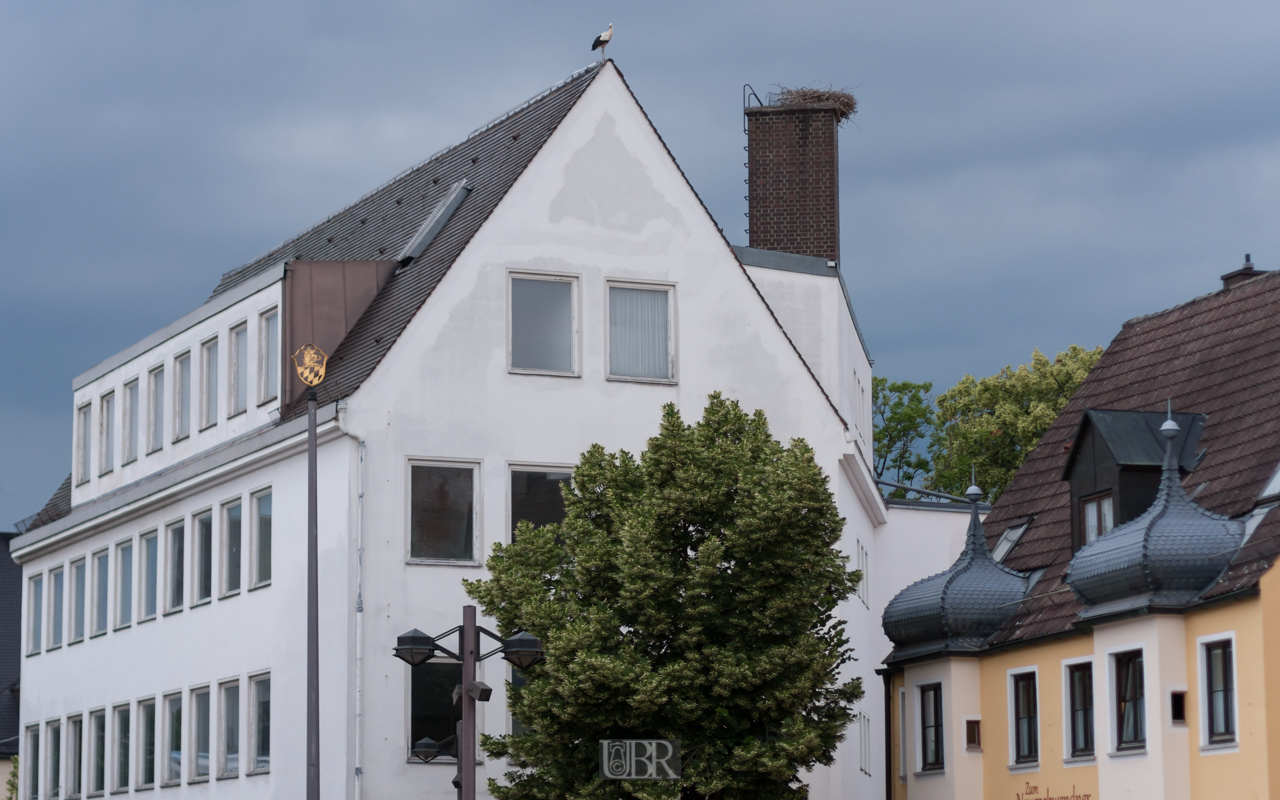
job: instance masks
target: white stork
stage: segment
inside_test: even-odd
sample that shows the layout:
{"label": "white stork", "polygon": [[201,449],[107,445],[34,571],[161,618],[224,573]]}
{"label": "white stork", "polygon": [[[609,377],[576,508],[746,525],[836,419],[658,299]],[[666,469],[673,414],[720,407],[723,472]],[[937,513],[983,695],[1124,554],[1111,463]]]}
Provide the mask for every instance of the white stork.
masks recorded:
{"label": "white stork", "polygon": [[601,49],[601,61],[605,60],[605,49],[611,40],[613,33],[613,25],[610,23],[607,30],[596,37],[591,48],[592,50]]}

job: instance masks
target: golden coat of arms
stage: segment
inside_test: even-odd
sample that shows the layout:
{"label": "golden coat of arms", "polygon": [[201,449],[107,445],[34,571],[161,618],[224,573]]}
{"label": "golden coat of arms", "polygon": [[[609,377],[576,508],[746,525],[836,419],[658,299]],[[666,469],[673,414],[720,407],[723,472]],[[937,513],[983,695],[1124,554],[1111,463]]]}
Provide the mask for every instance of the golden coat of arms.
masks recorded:
{"label": "golden coat of arms", "polygon": [[309,343],[299,348],[292,356],[299,378],[309,386],[314,387],[320,384],[324,379],[327,360],[327,355],[317,347]]}

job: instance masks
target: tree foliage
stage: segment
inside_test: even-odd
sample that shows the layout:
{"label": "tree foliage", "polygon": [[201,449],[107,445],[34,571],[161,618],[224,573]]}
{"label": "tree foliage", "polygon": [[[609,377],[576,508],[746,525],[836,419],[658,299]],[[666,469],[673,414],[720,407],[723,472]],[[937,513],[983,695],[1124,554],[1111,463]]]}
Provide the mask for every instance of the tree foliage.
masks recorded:
{"label": "tree foliage", "polygon": [[[877,477],[903,484],[912,484],[929,474],[931,463],[926,451],[934,431],[934,414],[930,383],[890,382],[886,378],[872,377],[872,405],[874,436],[874,467]],[[886,495],[891,498],[906,498],[906,491],[894,488]]]}
{"label": "tree foliage", "polygon": [[[481,740],[489,756],[513,760],[504,785],[491,780],[490,791],[501,800],[561,800],[565,798],[715,798],[719,800],[761,800],[807,796],[798,775],[816,764],[830,764],[862,691],[860,682],[839,677],[852,654],[836,607],[852,593],[860,577],[836,548],[843,526],[825,477],[803,439],[784,447],[771,436],[763,413],[747,414],[735,403],[713,393],[700,423],[687,426],[673,405],[665,406],[660,431],[639,457],[594,446],[584,453],[565,492],[566,520],[538,528],[522,522],[511,545],[497,545],[488,562],[491,578],[467,583],[467,589],[506,635],[524,628],[544,641],[546,660],[528,670],[524,688],[510,688],[509,707],[528,732]],[[597,779],[599,739],[667,738],[681,741],[685,768],[680,782],[652,781],[616,782]]]}
{"label": "tree foliage", "polygon": [[969,375],[937,398],[936,426],[930,446],[932,470],[925,483],[927,488],[959,495],[971,483],[971,466],[976,474],[977,485],[985,489],[987,500],[994,503],[1102,354],[1102,347],[1090,350],[1074,345],[1051,360],[1036,349],[1030,363],[1015,368],[1007,366],[996,375],[978,379]]}

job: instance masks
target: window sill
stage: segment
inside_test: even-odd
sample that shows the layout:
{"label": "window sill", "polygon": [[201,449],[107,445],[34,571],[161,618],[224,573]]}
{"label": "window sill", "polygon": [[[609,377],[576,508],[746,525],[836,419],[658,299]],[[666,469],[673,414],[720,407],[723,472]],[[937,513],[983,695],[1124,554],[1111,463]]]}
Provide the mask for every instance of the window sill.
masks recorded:
{"label": "window sill", "polygon": [[139,625],[149,622],[155,621],[156,615],[152,614],[152,615],[139,619],[137,623]]}
{"label": "window sill", "polygon": [[1031,762],[1012,764],[1008,765],[1008,771],[1012,774],[1034,772],[1038,772],[1040,768],[1040,763],[1038,762]]}
{"label": "window sill", "polygon": [[1096,757],[1092,754],[1067,757],[1063,759],[1064,766],[1069,767],[1092,765],[1096,765]]}
{"label": "window sill", "polygon": [[99,478],[102,478],[112,474],[114,472],[114,468],[113,468],[102,471],[98,475]]}
{"label": "window sill", "polygon": [[975,745],[966,745],[966,752],[982,753],[982,747]]}
{"label": "window sill", "polygon": [[227,419],[229,420],[247,413],[247,408],[243,408],[228,414]]}
{"label": "window sill", "polygon": [[45,648],[45,652],[50,652],[61,649],[63,645],[61,644],[55,644],[49,646]]}
{"label": "window sill", "polygon": [[165,611],[162,616],[169,616],[180,613],[185,609],[182,606],[177,608],[173,608]]}
{"label": "window sill", "polygon": [[1209,755],[1215,755],[1239,752],[1239,741],[1232,741],[1230,742],[1222,742],[1209,744],[1200,746],[1199,750],[1202,754]]}
{"label": "window sill", "polygon": [[215,779],[219,781],[232,780],[237,780],[241,777],[239,773],[229,773],[227,774],[219,774]]}
{"label": "window sill", "polygon": [[241,593],[241,589],[236,589],[224,593],[219,596],[219,600],[224,600],[233,597],[237,596]]}
{"label": "window sill", "polygon": [[[67,644],[68,647],[78,644],[82,643],[85,639],[82,637],[76,639],[70,640]],[[69,800],[73,800],[70,797]]]}
{"label": "window sill", "polygon": [[85,478],[78,481],[75,485],[77,487],[83,486],[89,483],[91,479]]}
{"label": "window sill", "polygon": [[190,777],[187,781],[188,785],[206,783],[210,780],[209,776],[205,775],[206,776],[198,776]]}
{"label": "window sill", "polygon": [[256,404],[256,407],[260,408],[267,405],[277,401],[279,396],[277,395],[271,397],[263,399]]}
{"label": "window sill", "polygon": [[[153,785],[136,786],[134,791],[138,792],[151,791],[156,787]],[[69,800],[73,800],[70,797]]]}
{"label": "window sill", "polygon": [[25,657],[29,658],[31,657],[40,655],[44,651],[38,650],[25,653]]}
{"label": "window sill", "polygon": [[216,427],[217,423],[216,421],[205,425],[197,430],[197,433],[202,433],[212,428]]}
{"label": "window sill", "polygon": [[160,783],[160,788],[165,788],[176,787],[181,785],[181,781],[167,781]]}
{"label": "window sill", "polygon": [[130,788],[127,787],[123,788],[117,788],[110,791],[109,795],[118,795],[127,794],[130,792]]}
{"label": "window sill", "polygon": [[1144,747],[1113,751],[1107,754],[1112,758],[1117,758],[1136,757],[1140,756],[1145,757],[1147,754],[1147,749]]}
{"label": "window sill", "polygon": [[270,586],[272,581],[268,580],[249,587],[247,591],[251,592],[266,588]]}
{"label": "window sill", "polygon": [[945,768],[935,768],[918,771],[913,773],[914,777],[919,778],[945,775]]}
{"label": "window sill", "polygon": [[121,465],[122,467],[127,466],[136,462],[137,458],[135,457],[122,461]]}
{"label": "window sill", "polygon": [[89,637],[91,639],[99,638],[107,635],[107,631],[103,630],[97,632],[91,633]]}
{"label": "window sill", "polygon": [[132,623],[124,623],[114,627],[112,631],[118,632],[132,627]]}
{"label": "window sill", "polygon": [[581,378],[581,372],[569,372],[545,370],[514,368],[516,367],[509,367],[508,372],[514,375],[529,375],[568,378]]}
{"label": "window sill", "polygon": [[669,378],[652,378],[619,376],[609,375],[605,377],[607,381],[651,384],[662,385],[678,385],[678,380]]}
{"label": "window sill", "polygon": [[202,606],[211,604],[213,598],[209,597],[196,601],[192,602],[189,607],[192,608],[196,608]]}
{"label": "window sill", "polygon": [[163,445],[159,446],[146,452],[145,456],[146,455],[148,456],[163,452]]}
{"label": "window sill", "polygon": [[257,770],[251,770],[245,774],[249,776],[254,776],[265,775],[270,773],[270,769],[261,769]]}
{"label": "window sill", "polygon": [[476,568],[484,566],[481,562],[470,560],[432,559],[412,558],[412,557],[405,560],[405,565],[424,566],[444,566],[457,567]]}

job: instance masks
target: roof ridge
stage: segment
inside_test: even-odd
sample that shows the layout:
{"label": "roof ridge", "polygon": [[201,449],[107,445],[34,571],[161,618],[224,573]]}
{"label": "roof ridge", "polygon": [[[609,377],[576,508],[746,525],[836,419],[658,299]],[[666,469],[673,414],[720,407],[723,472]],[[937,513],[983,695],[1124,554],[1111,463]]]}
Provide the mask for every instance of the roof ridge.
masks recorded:
{"label": "roof ridge", "polygon": [[461,140],[437,150],[424,160],[405,169],[336,211],[306,227],[237,267],[223,273],[211,296],[216,296],[227,289],[221,288],[228,278],[255,266],[272,254],[282,249],[311,231],[322,226],[376,195],[407,176],[423,168],[466,144],[590,72],[601,68],[604,62],[597,62],[576,71],[547,89],[543,90],[475,129]]}
{"label": "roof ridge", "polygon": [[1221,288],[1198,296],[1161,310],[1131,318],[1122,323],[1122,329],[1132,324],[1153,318],[1162,316],[1169,313],[1221,295],[1229,291],[1233,291],[1252,284],[1254,288],[1271,276],[1280,276],[1280,270],[1260,271],[1258,276],[1229,289]]}

